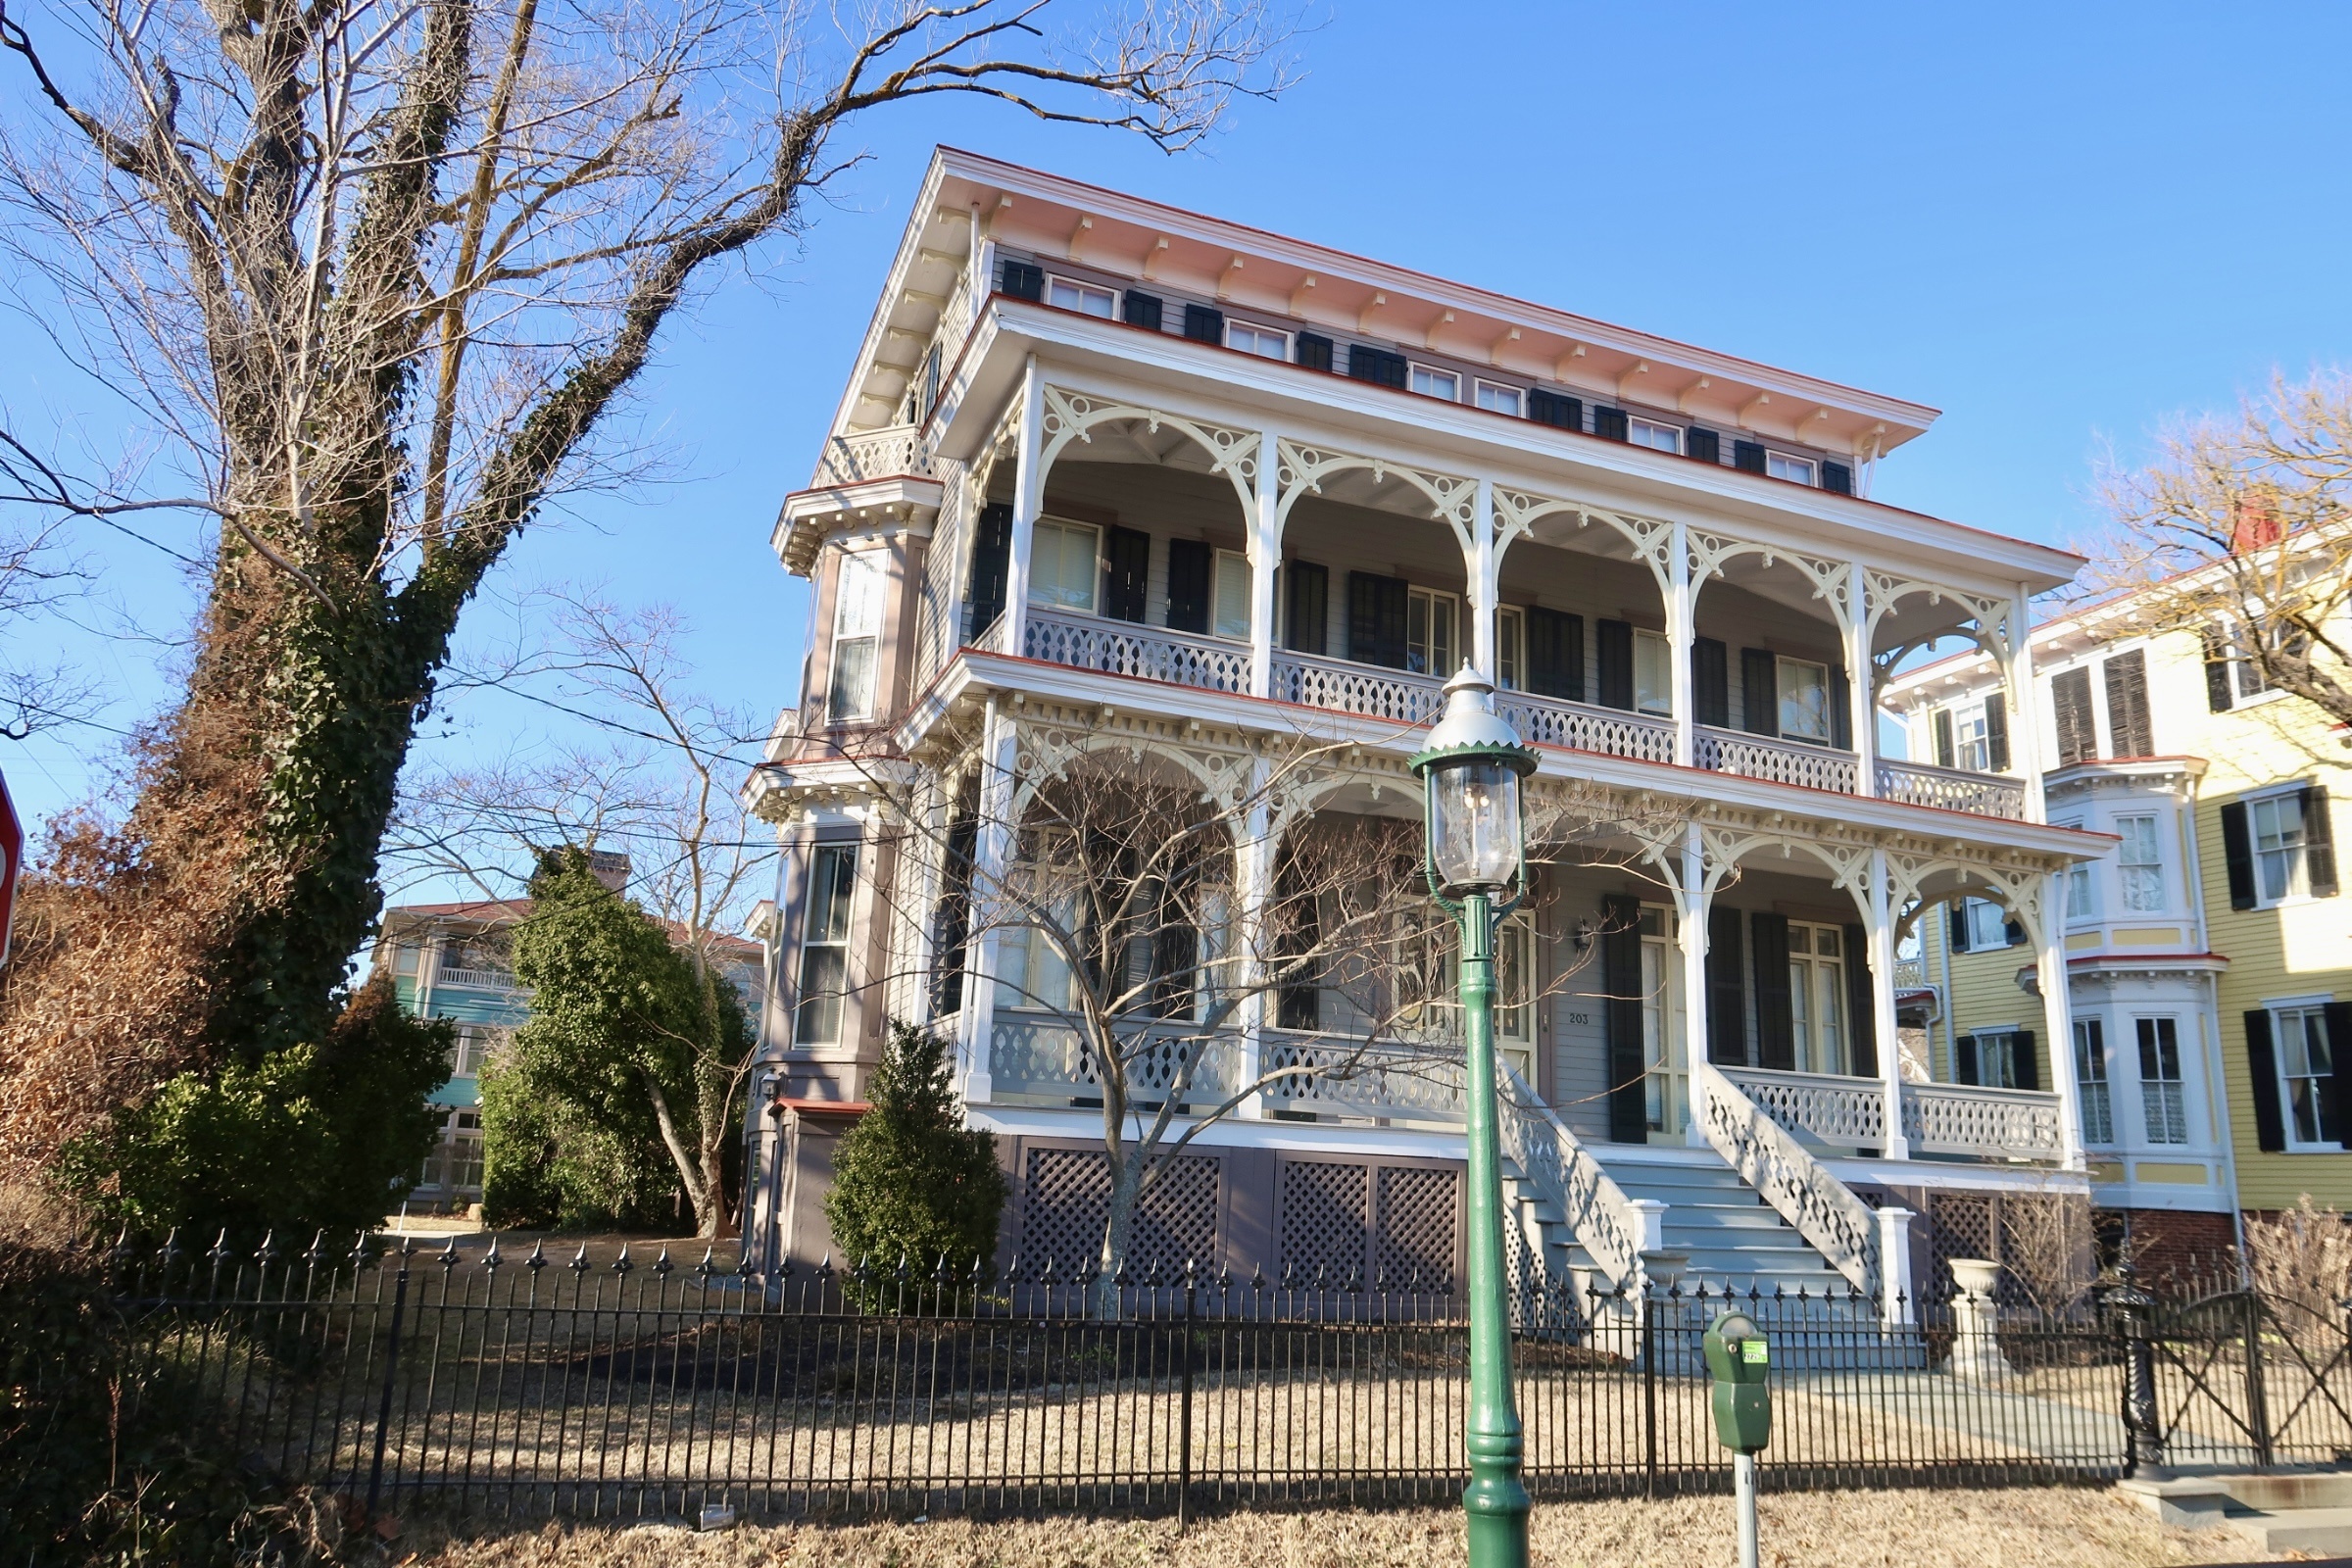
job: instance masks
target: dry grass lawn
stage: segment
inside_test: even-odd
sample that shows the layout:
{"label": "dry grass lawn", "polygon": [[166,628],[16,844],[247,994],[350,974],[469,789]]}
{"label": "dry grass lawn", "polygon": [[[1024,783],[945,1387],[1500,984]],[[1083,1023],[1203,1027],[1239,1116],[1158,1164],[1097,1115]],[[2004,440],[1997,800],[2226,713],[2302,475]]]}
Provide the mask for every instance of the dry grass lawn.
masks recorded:
{"label": "dry grass lawn", "polygon": [[[1435,1509],[1366,1512],[1334,1509],[1294,1513],[1234,1513],[1200,1521],[1180,1537],[1172,1522],[1068,1518],[994,1522],[744,1527],[704,1535],[673,1527],[551,1527],[483,1536],[454,1535],[413,1520],[389,1559],[416,1568],[1357,1568],[1458,1564],[1464,1561],[1457,1511]],[[1762,1504],[1762,1562],[1782,1568],[2146,1568],[2150,1565],[2246,1561],[2252,1553],[2231,1535],[2164,1529],[2142,1508],[2102,1491],[2017,1490],[1996,1492],[1818,1493],[1767,1497]],[[1709,1496],[1649,1503],[1620,1500],[1539,1504],[1533,1520],[1534,1561],[1546,1568],[1727,1568],[1737,1559],[1731,1500]]]}

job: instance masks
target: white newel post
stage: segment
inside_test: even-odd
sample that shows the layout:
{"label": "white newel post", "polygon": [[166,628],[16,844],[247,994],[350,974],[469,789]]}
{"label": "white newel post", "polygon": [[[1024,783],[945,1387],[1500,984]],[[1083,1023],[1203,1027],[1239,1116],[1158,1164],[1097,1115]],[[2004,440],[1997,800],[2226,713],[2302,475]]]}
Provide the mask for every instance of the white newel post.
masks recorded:
{"label": "white newel post", "polygon": [[1694,688],[1691,659],[1694,636],[1694,597],[1690,579],[1687,525],[1678,519],[1672,527],[1670,581],[1666,616],[1672,673],[1671,701],[1675,727],[1675,761],[1685,767],[1695,765]]}
{"label": "white newel post", "polygon": [[1913,1212],[1900,1206],[1890,1205],[1877,1209],[1882,1322],[1889,1327],[1907,1325],[1916,1321],[1916,1303],[1913,1299],[1909,1223]]}
{"label": "white newel post", "polygon": [[1251,586],[1250,694],[1262,699],[1271,695],[1271,674],[1276,615],[1275,584],[1281,557],[1278,507],[1278,443],[1273,431],[1261,432],[1256,467],[1254,515],[1250,535]]}
{"label": "white newel post", "polygon": [[1701,1064],[1711,1060],[1709,1054],[1708,990],[1706,980],[1707,930],[1710,900],[1705,890],[1701,828],[1694,822],[1687,824],[1680,861],[1680,884],[1676,901],[1678,915],[1678,945],[1682,959],[1685,1025],[1685,1082],[1692,1087],[1686,1094],[1686,1140],[1697,1143],[1703,1136],[1696,1099],[1696,1087]]}
{"label": "white newel post", "polygon": [[1866,570],[1859,561],[1848,563],[1847,623],[1843,630],[1849,693],[1850,729],[1856,760],[1856,794],[1874,798],[1879,795],[1877,715],[1872,653],[1869,643],[1869,616]]}
{"label": "white newel post", "polygon": [[2085,1169],[2072,1031],[2071,993],[2064,935],[2064,872],[2045,874],[2039,891],[2041,905],[2036,962],[2047,1042],[2045,1057],[2060,1108],[2061,1163],[2068,1170]]}
{"label": "white newel post", "polygon": [[[1471,613],[1473,620],[1472,659],[1481,676],[1491,683],[1497,682],[1495,613],[1498,596],[1497,565],[1494,551],[1492,481],[1483,477],[1477,481],[1473,526],[1473,546],[1469,561]],[[1450,677],[1451,672],[1432,672]]]}
{"label": "white newel post", "polygon": [[992,1098],[994,977],[1000,934],[994,924],[994,910],[1011,856],[1013,839],[1011,816],[1018,742],[1017,725],[994,696],[988,699],[982,738],[982,772],[968,920],[980,933],[966,944],[960,1040],[962,1098],[969,1103],[984,1103]]}
{"label": "white newel post", "polygon": [[1873,849],[1871,856],[1869,902],[1867,919],[1873,1020],[1885,1098],[1886,1132],[1882,1153],[1888,1159],[1908,1159],[1909,1152],[1902,1111],[1902,1085],[1895,1003],[1895,933],[1889,894],[1889,875],[1885,850]]}
{"label": "white newel post", "polygon": [[[1240,946],[1234,983],[1241,992],[1241,1083],[1254,1083],[1264,1070],[1266,1031],[1273,1021],[1272,995],[1267,986],[1266,914],[1273,898],[1276,848],[1272,840],[1273,814],[1263,795],[1271,764],[1260,757],[1251,762],[1253,805],[1237,830],[1237,876],[1240,894],[1239,926]],[[1252,1092],[1238,1109],[1241,1116],[1260,1119],[1267,1114],[1264,1093]]]}
{"label": "white newel post", "polygon": [[1042,512],[1044,474],[1040,471],[1043,438],[1044,384],[1033,353],[1027,358],[1022,385],[1022,413],[1019,433],[1013,514],[1011,524],[1001,652],[1017,658],[1024,654],[1027,593],[1033,556],[1034,526]]}

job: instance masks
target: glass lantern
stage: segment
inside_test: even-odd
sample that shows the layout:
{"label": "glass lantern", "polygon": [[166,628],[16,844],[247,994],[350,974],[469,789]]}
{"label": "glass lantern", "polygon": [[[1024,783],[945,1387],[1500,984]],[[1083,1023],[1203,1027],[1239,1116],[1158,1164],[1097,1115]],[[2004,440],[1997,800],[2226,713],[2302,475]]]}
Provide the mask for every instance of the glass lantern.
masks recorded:
{"label": "glass lantern", "polygon": [[1430,880],[1442,897],[1501,896],[1519,875],[1522,863],[1523,826],[1519,782],[1536,767],[1536,758],[1492,707],[1492,686],[1467,665],[1446,685],[1447,710],[1411,765],[1422,778],[1426,794],[1427,851]]}

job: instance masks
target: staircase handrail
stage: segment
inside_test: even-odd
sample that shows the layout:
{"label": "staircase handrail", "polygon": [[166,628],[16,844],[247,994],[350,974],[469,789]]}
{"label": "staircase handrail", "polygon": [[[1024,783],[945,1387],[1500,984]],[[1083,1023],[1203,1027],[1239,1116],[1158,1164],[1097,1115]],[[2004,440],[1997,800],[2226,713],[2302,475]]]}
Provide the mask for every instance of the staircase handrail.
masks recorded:
{"label": "staircase handrail", "polygon": [[1692,1062],[1693,1109],[1707,1143],[1835,1268],[1857,1289],[1876,1297],[1882,1276],[1877,1213],[1711,1062]]}
{"label": "staircase handrail", "polygon": [[1516,1067],[1505,1065],[1507,1079],[1499,1101],[1498,1132],[1502,1152],[1534,1187],[1559,1209],[1575,1240],[1615,1286],[1635,1279],[1642,1250],[1656,1247],[1655,1225],[1622,1190],[1580,1140],[1527,1083]]}

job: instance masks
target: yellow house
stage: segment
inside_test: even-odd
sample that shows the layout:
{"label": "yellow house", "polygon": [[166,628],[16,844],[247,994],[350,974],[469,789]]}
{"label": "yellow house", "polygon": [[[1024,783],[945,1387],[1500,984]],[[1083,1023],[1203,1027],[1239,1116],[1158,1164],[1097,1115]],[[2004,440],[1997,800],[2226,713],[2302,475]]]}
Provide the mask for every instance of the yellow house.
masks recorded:
{"label": "yellow house", "polygon": [[1948,1081],[2037,1089],[2055,1071],[2073,1072],[2095,1200],[2113,1231],[2128,1225],[2158,1270],[2213,1259],[2238,1241],[2238,1213],[2290,1207],[2306,1192],[2325,1204],[2352,1209],[2352,1132],[2333,1067],[2336,1052],[2352,1052],[2352,901],[2339,895],[2329,806],[2352,760],[2340,728],[2307,701],[2263,687],[2254,665],[2232,658],[2226,628],[2149,636],[2137,632],[2128,595],[2045,623],[2033,633],[2034,696],[2025,705],[2004,699],[1991,659],[1972,652],[1889,680],[1881,701],[1903,723],[1911,759],[1947,767],[2009,771],[2012,731],[2032,723],[2043,760],[2046,819],[2112,836],[2113,852],[2069,873],[2064,912],[2073,1038],[2059,1049],[2033,1036],[2031,1021],[2042,1017],[2030,951],[1998,903],[1970,899],[1923,913],[1915,987],[1927,1070]]}

